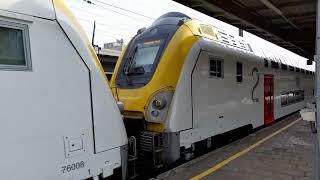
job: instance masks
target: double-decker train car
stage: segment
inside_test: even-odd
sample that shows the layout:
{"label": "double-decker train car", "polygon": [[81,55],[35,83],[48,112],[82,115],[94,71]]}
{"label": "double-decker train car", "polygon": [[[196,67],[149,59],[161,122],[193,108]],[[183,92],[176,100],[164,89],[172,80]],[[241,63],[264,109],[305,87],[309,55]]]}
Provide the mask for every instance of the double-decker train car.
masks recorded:
{"label": "double-decker train car", "polygon": [[134,136],[137,140],[136,151],[142,156],[150,157],[154,167],[160,167],[175,161],[183,156],[190,157],[197,142],[206,142],[209,147],[212,143],[212,137],[243,127],[255,128],[271,124],[276,120],[292,113],[304,107],[306,103],[313,101],[314,75],[312,67],[301,68],[296,64],[284,60],[259,56],[252,51],[253,44],[249,45],[242,38],[232,36],[212,26],[200,23],[181,13],[168,13],[157,19],[149,28],[139,30],[137,34],[130,42],[119,59],[110,85],[115,99],[124,104],[124,113],[126,129],[129,136]]}
{"label": "double-decker train car", "polygon": [[125,173],[126,161],[126,150],[127,138],[122,118],[98,59],[90,43],[74,18],[64,5],[62,0],[11,0],[9,1],[0,1],[0,79],[1,83],[0,90],[1,123],[0,132],[1,145],[0,154],[0,178],[8,180],[64,180],[106,177],[112,175],[114,170],[123,166]]}

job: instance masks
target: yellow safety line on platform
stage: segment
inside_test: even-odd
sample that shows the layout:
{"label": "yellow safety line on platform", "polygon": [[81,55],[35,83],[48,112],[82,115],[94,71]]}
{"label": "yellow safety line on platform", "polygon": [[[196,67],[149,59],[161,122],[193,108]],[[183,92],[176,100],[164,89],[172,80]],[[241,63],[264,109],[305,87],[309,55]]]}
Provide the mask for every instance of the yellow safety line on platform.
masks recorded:
{"label": "yellow safety line on platform", "polygon": [[198,175],[190,179],[192,180],[197,180],[201,179],[218,170],[232,161],[249,152],[250,151],[263,143],[273,137],[287,129],[302,119],[300,118],[295,121],[282,128],[279,130],[264,138],[254,144],[232,156],[220,163],[205,171]]}

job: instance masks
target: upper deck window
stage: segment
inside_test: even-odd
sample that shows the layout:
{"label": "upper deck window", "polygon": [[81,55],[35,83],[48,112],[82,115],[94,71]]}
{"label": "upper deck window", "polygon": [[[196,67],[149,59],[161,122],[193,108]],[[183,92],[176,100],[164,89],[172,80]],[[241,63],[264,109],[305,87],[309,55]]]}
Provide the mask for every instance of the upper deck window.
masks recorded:
{"label": "upper deck window", "polygon": [[211,56],[209,56],[209,68],[210,66],[209,73],[210,77],[223,78],[223,59],[219,57]]}
{"label": "upper deck window", "polygon": [[285,64],[281,64],[281,69],[285,71],[287,71],[288,70],[288,66]]}
{"label": "upper deck window", "polygon": [[271,61],[271,67],[277,69],[279,69],[279,63],[274,61]]}
{"label": "upper deck window", "polygon": [[293,66],[289,66],[289,70],[292,71],[294,71],[294,67]]}
{"label": "upper deck window", "polygon": [[29,42],[27,25],[12,23],[0,21],[0,69],[15,70],[28,70],[31,68],[30,57]]}
{"label": "upper deck window", "polygon": [[264,67],[268,67],[269,65],[268,60],[266,59],[264,59]]}

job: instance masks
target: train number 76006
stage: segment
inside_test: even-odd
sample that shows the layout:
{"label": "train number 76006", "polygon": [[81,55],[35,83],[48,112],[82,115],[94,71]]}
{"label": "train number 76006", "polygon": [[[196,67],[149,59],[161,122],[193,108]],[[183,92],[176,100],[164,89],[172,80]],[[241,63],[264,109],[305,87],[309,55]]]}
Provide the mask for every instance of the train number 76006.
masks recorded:
{"label": "train number 76006", "polygon": [[85,163],[84,161],[80,161],[80,162],[73,163],[68,165],[62,166],[61,169],[62,173],[66,173],[79,169],[84,168],[85,164]]}

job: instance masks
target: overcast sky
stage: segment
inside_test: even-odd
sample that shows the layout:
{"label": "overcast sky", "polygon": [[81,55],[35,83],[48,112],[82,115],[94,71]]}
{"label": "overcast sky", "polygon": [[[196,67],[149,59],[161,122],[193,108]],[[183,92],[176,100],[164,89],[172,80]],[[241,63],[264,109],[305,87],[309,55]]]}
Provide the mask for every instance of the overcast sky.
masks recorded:
{"label": "overcast sky", "polygon": [[[117,39],[124,39],[126,44],[136,33],[139,28],[150,26],[153,21],[160,16],[168,12],[182,12],[193,18],[198,20],[225,30],[232,34],[237,35],[239,30],[235,27],[208,16],[170,0],[89,0],[94,4],[90,4],[82,0],[66,0],[67,4],[87,33],[90,40],[92,36],[93,26],[94,19],[96,22],[96,32],[95,43],[102,47],[105,42],[113,42]],[[305,68],[306,63],[304,58],[255,36],[245,32],[244,36],[247,42],[249,42],[257,54],[264,55],[269,54],[269,56],[280,56],[285,62],[286,60],[295,61]]]}

